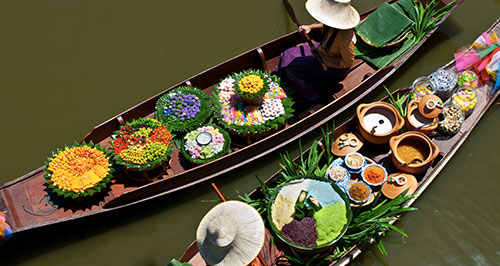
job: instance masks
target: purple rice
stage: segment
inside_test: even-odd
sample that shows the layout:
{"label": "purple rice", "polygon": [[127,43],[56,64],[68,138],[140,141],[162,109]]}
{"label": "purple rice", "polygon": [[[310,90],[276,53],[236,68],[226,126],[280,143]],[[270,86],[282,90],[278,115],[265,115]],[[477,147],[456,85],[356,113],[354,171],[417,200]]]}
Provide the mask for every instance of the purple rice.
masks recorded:
{"label": "purple rice", "polygon": [[308,247],[312,246],[316,246],[317,234],[316,226],[315,225],[315,221],[313,217],[304,217],[302,220],[294,219],[291,223],[284,225],[281,231],[285,238],[291,242],[298,245]]}

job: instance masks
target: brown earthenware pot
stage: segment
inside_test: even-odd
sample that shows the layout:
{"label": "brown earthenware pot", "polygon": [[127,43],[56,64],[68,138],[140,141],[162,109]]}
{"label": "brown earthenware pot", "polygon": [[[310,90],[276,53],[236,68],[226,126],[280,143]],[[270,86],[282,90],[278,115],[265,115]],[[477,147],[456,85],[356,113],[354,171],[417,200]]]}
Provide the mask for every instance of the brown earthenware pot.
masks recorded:
{"label": "brown earthenware pot", "polygon": [[[431,140],[427,135],[417,131],[409,131],[400,135],[392,137],[389,142],[390,148],[392,152],[391,157],[393,164],[400,170],[407,173],[418,174],[426,172],[431,165],[433,161],[439,154],[439,147],[434,143]],[[422,156],[416,156],[416,154],[420,154]],[[412,153],[410,150],[416,151]]]}
{"label": "brown earthenware pot", "polygon": [[[406,128],[411,131],[416,130],[425,134],[428,135],[435,129],[437,128],[438,124],[437,118],[428,118],[422,115],[418,109],[419,101],[412,100],[408,105],[407,110],[407,115],[405,120],[406,122]],[[427,125],[428,126],[422,126]]]}
{"label": "brown earthenware pot", "polygon": [[369,104],[360,104],[357,108],[357,113],[359,130],[364,139],[375,144],[383,144],[387,143],[391,137],[398,134],[398,133],[404,125],[405,121],[394,106],[385,102],[376,102]]}

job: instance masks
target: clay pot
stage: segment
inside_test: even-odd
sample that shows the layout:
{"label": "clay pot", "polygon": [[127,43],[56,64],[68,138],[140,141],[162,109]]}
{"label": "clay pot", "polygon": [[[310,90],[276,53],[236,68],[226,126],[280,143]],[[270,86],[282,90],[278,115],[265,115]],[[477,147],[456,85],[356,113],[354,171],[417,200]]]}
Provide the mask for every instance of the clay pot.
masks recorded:
{"label": "clay pot", "polygon": [[[422,133],[417,131],[409,131],[400,135],[392,137],[389,142],[390,148],[392,152],[391,157],[393,164],[400,170],[407,173],[418,174],[426,172],[431,165],[433,161],[439,154],[439,147],[434,143],[433,143],[429,137]],[[418,151],[422,155],[422,159],[416,156],[408,156],[408,153],[404,154],[399,154],[400,150],[403,146],[410,149]],[[416,151],[409,154],[416,154]]]}
{"label": "clay pot", "polygon": [[[406,128],[411,131],[416,130],[423,133],[427,135],[435,129],[437,128],[438,124],[437,118],[431,119],[433,118],[428,118],[422,115],[418,109],[419,105],[419,101],[412,100],[408,105],[407,110],[407,115],[405,120],[406,122]],[[429,126],[423,126],[427,124]]]}
{"label": "clay pot", "polygon": [[404,125],[405,121],[394,106],[385,102],[376,102],[369,104],[360,104],[357,108],[357,113],[359,130],[364,139],[375,144],[383,144],[387,143],[391,137],[397,135],[398,133]]}

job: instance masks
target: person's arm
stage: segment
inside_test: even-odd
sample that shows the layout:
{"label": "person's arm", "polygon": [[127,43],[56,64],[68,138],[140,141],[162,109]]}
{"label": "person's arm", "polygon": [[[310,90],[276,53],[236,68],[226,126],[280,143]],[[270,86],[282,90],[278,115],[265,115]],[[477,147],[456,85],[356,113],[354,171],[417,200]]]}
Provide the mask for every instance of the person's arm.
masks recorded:
{"label": "person's arm", "polygon": [[323,24],[321,23],[316,23],[308,25],[303,25],[299,26],[299,32],[302,31],[306,31],[304,32],[308,33],[313,29],[321,29],[323,28]]}

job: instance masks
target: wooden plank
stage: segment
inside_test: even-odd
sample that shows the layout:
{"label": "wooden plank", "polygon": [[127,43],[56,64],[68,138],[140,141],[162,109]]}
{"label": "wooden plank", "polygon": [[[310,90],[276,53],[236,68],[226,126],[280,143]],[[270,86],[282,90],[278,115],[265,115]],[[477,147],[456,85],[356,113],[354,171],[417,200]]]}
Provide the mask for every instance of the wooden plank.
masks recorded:
{"label": "wooden plank", "polygon": [[342,89],[334,93],[334,98],[337,99],[341,97],[347,93],[352,90],[363,81],[376,72],[376,70],[366,63],[362,63],[357,67],[350,71],[346,78],[341,82],[339,83],[342,85]]}

